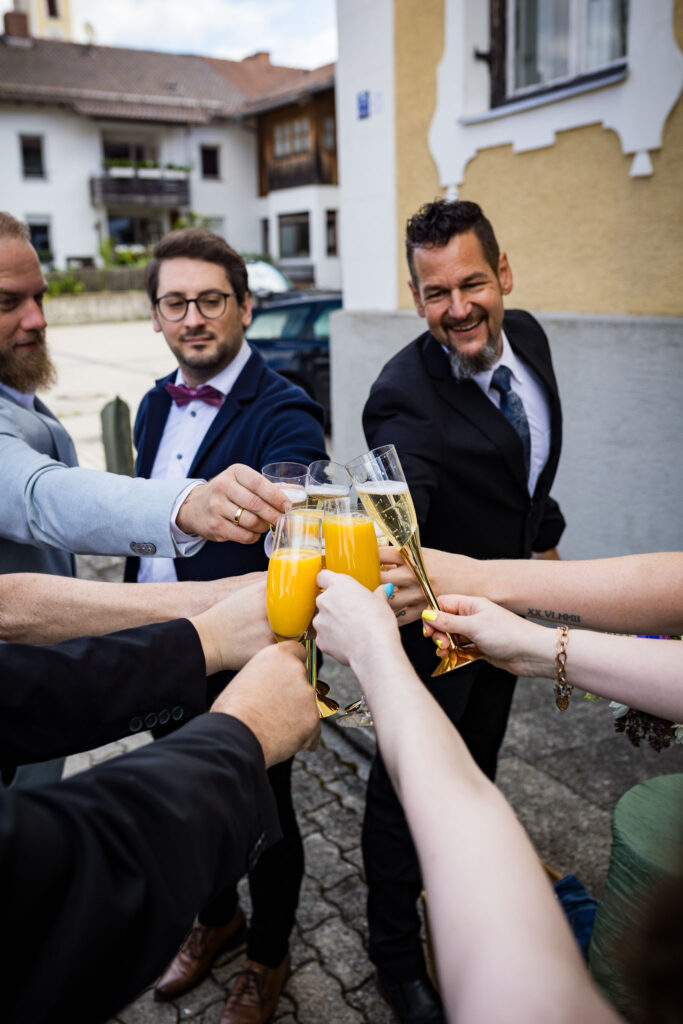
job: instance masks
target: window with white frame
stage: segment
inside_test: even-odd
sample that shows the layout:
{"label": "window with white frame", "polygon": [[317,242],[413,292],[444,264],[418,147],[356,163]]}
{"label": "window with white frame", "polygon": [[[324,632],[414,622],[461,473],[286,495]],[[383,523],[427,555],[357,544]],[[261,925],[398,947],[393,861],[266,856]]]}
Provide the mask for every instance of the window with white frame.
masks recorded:
{"label": "window with white frame", "polygon": [[509,0],[508,96],[573,79],[609,66],[625,57],[628,0]]}
{"label": "window with white frame", "polygon": [[598,78],[624,66],[627,53],[628,0],[491,0],[491,44],[489,53],[476,55],[489,61],[491,72],[491,105],[496,106],[530,94],[558,88],[579,80]]}

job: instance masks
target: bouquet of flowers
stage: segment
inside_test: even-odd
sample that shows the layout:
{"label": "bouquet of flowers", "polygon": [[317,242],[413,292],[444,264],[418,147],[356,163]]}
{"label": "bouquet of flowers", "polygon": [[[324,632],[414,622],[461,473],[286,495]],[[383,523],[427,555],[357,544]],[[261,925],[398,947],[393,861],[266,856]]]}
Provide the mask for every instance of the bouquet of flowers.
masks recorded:
{"label": "bouquet of flowers", "polygon": [[[639,747],[645,739],[651,747],[658,752],[676,743],[683,745],[683,723],[674,723],[654,715],[636,709],[615,701],[610,701],[609,706],[614,716],[615,731],[626,735],[632,745]],[[662,639],[681,640],[681,637],[657,636],[652,639]],[[593,701],[601,699],[587,692],[586,698]]]}

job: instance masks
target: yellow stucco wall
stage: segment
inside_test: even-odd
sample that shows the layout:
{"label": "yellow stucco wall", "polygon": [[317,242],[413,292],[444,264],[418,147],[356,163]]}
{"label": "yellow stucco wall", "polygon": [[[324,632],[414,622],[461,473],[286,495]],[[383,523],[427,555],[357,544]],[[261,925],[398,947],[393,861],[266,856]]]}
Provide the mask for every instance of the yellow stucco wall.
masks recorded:
{"label": "yellow stucco wall", "polygon": [[37,38],[55,38],[55,32],[59,32],[59,37],[66,41],[71,41],[70,0],[58,0],[58,18],[49,18],[45,0],[24,0],[19,8],[29,13],[30,33]]}
{"label": "yellow stucco wall", "polygon": [[437,168],[429,150],[428,135],[436,104],[436,69],[443,55],[444,43],[444,0],[394,0],[395,85],[396,129],[396,196],[398,243],[397,266],[399,304],[401,308],[413,307],[407,283],[408,275],[403,244],[406,219],[424,203],[444,194],[439,184]]}
{"label": "yellow stucco wall", "polygon": [[[651,154],[654,174],[643,179],[628,176],[633,157],[622,154],[619,136],[597,124],[559,133],[553,146],[515,155],[507,145],[480,151],[468,166],[459,197],[479,202],[494,225],[501,247],[508,251],[516,284],[508,304],[536,310],[621,314],[683,315],[683,101],[680,97],[665,126],[662,149]],[[396,113],[398,226],[401,237],[406,216],[435,195],[441,195],[435,166],[422,156],[407,170],[402,165],[422,149],[418,137],[427,145],[427,136],[436,101],[435,81],[424,53],[411,66],[417,76],[421,67],[423,80],[411,105],[398,87],[401,76],[397,73]],[[412,0],[396,0],[396,68],[403,67],[410,42],[407,8],[415,9]],[[402,254],[398,275],[401,307],[411,307]],[[679,46],[683,46],[683,0],[676,0],[675,29]],[[434,39],[430,38],[429,62],[441,57]],[[437,36],[436,14],[430,4],[432,36]],[[441,0],[432,6],[444,8]]]}

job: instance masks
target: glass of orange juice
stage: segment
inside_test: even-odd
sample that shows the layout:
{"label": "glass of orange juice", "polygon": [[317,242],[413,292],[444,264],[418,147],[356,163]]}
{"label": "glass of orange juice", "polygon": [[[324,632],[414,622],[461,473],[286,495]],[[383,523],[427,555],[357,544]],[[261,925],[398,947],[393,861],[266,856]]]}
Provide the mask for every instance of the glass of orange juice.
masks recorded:
{"label": "glass of orange juice", "polygon": [[322,566],[321,533],[320,518],[299,512],[278,517],[268,570],[266,595],[267,613],[270,625],[278,641],[292,639],[305,641],[307,653],[307,669],[310,681],[315,691],[320,716],[325,717],[339,710],[339,705],[318,689],[315,668],[315,659],[309,627],[314,614],[317,594],[317,578]]}
{"label": "glass of orange juice", "polygon": [[[381,583],[380,561],[374,523],[360,505],[348,499],[326,499],[324,507],[323,531],[326,568],[339,573],[350,575],[369,590],[375,590]],[[359,700],[348,706],[343,716],[338,719],[339,724],[349,727],[371,727],[373,722],[365,699],[362,695]]]}
{"label": "glass of orange juice", "polygon": [[351,506],[346,508],[341,502],[327,501],[325,507],[323,526],[326,568],[332,571],[350,575],[368,589],[375,590],[381,583],[379,556],[376,536],[373,522],[367,514]]}

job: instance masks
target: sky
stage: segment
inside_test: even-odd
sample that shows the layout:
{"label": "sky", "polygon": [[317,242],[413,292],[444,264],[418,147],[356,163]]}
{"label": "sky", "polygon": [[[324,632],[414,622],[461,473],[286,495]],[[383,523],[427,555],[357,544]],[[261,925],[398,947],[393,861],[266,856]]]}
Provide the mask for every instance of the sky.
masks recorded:
{"label": "sky", "polygon": [[[75,42],[86,42],[85,24],[91,24],[96,44],[197,54],[239,60],[259,50],[270,50],[272,63],[296,67],[312,68],[337,60],[336,0],[117,0],[111,3],[100,0],[70,0],[72,35]],[[12,0],[0,0],[0,12],[12,9]]]}

